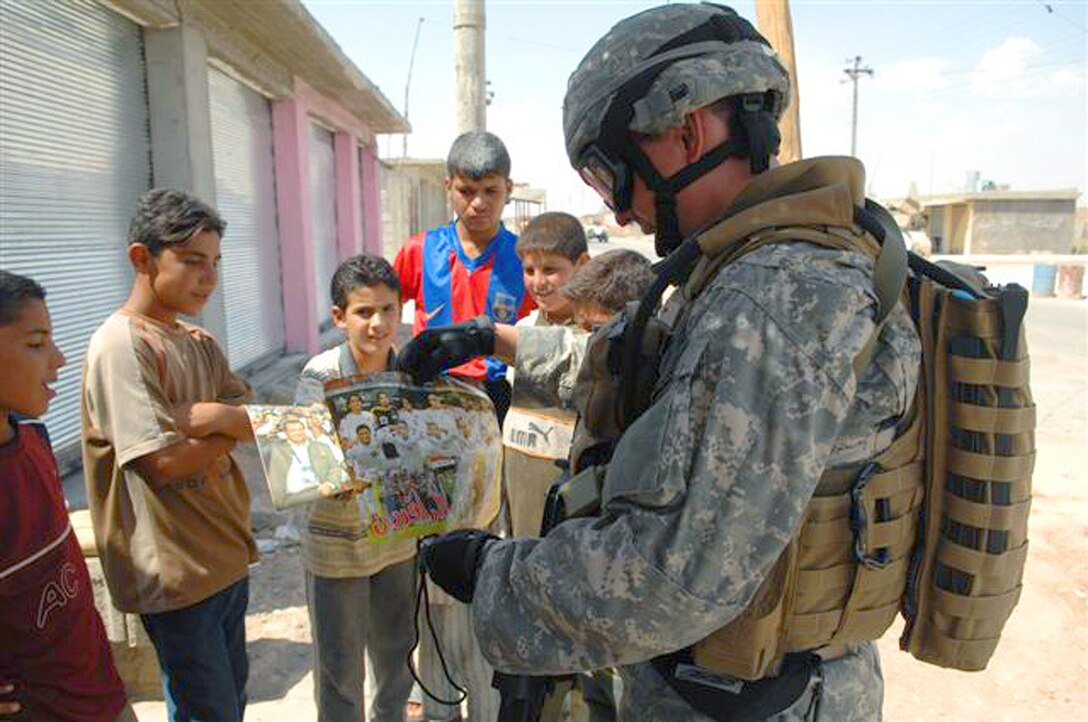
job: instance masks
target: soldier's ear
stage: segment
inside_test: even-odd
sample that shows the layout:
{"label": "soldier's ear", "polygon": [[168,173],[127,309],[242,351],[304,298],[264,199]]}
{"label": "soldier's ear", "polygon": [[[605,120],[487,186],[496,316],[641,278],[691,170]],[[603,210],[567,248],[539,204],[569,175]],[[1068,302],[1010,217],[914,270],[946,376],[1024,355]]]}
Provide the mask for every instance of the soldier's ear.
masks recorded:
{"label": "soldier's ear", "polygon": [[708,136],[711,130],[709,124],[714,114],[710,108],[700,108],[687,115],[681,128],[680,139],[683,145],[686,159],[688,164],[694,163],[709,150],[710,145]]}

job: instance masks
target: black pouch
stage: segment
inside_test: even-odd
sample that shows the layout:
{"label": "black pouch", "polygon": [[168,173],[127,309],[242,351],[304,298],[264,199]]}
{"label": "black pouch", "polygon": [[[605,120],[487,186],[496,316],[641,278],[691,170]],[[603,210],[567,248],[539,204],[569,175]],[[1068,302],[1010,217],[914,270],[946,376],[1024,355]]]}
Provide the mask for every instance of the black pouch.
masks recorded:
{"label": "black pouch", "polygon": [[717,674],[696,666],[690,649],[652,659],[653,666],[682,698],[697,711],[719,722],[759,722],[786,710],[801,697],[822,661],[813,653],[794,653],[785,655],[778,676],[756,680],[743,680]]}

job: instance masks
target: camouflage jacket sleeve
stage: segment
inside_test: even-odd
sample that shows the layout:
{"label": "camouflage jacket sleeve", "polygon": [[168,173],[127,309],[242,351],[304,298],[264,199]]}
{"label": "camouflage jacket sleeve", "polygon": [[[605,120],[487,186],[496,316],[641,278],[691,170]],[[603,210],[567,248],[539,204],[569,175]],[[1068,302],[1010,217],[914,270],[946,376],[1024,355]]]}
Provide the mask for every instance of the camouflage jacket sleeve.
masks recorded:
{"label": "camouflage jacket sleeve", "polygon": [[519,326],[513,390],[513,405],[525,407],[550,407],[567,408],[571,407],[575,381],[584,356],[589,334],[570,326]]}
{"label": "camouflage jacket sleeve", "polygon": [[[874,329],[870,263],[862,256],[795,244],[762,248],[721,272],[696,302],[667,355],[655,404],[622,436],[605,478],[602,518],[565,521],[545,539],[502,540],[490,544],[480,569],[473,606],[475,628],[485,656],[500,671],[551,674],[635,663],[697,642],[739,614],[788,542],[825,466],[854,462],[856,454],[870,452],[880,430],[905,411],[917,369],[917,340],[902,312],[885,328],[872,363],[858,385],[850,364]],[[844,439],[845,429],[866,439]]]}

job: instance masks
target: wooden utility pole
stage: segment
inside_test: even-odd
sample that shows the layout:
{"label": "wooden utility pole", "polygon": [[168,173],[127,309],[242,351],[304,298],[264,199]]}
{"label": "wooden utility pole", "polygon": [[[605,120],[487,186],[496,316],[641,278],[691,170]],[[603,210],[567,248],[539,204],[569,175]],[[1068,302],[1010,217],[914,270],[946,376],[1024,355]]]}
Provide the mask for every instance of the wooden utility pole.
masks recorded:
{"label": "wooden utility pole", "polygon": [[795,58],[792,25],[788,0],[755,0],[758,28],[771,44],[783,65],[789,73],[791,86],[791,102],[780,122],[782,141],[778,159],[783,163],[799,160],[802,156],[802,151],[799,118],[800,100],[798,78]]}
{"label": "wooden utility pole", "polygon": [[454,41],[454,98],[457,135],[469,131],[486,130],[486,121],[485,24],[485,13],[484,0],[455,0],[453,29]]}

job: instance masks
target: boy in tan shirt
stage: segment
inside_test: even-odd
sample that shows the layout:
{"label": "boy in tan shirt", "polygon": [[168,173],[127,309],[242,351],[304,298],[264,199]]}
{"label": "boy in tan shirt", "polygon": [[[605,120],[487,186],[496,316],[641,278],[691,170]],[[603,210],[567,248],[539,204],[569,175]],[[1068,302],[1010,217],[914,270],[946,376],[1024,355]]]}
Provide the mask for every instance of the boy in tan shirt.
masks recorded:
{"label": "boy in tan shirt", "polygon": [[[565,409],[536,407],[519,398],[515,368],[514,401],[504,423],[504,482],[512,536],[539,536],[547,491],[562,471],[554,462],[567,459],[577,414]],[[517,241],[516,251],[522,263],[525,287],[538,308],[536,316],[527,318],[517,325],[552,326],[574,325],[574,305],[560,291],[576,269],[590,261],[585,233],[580,221],[567,213],[548,212],[532,218]]]}
{"label": "boy in tan shirt", "polygon": [[253,439],[242,404],[251,395],[247,383],[233,373],[216,341],[203,329],[178,320],[179,314],[198,315],[216,287],[223,222],[212,208],[183,192],[159,188],[143,194],[130,227],[128,256],[135,270],[134,286],[126,303],[102,324],[90,341],[83,376],[83,454],[89,505],[102,567],[115,605],[122,611],[139,614],[159,657],[170,720],[178,722],[212,719],[230,722],[242,720],[248,671],[244,624],[248,595],[248,565],[257,559],[250,527],[248,489],[230,453],[236,443]]}

